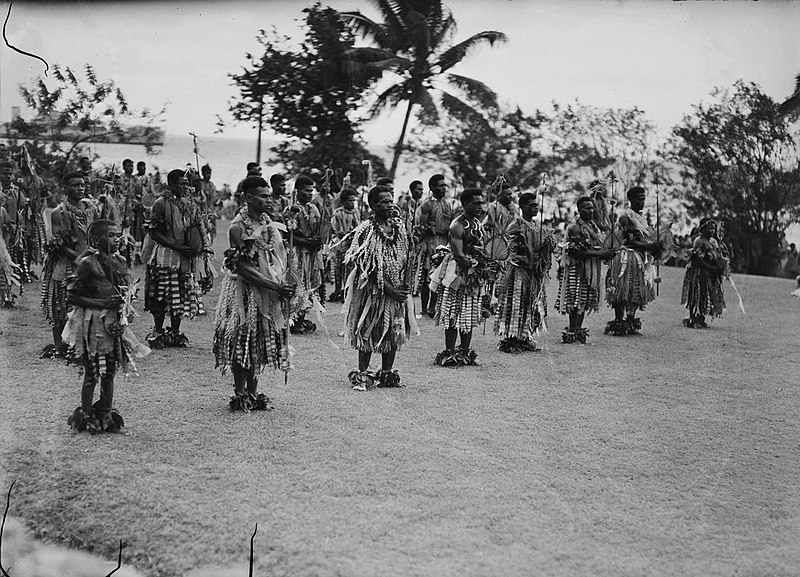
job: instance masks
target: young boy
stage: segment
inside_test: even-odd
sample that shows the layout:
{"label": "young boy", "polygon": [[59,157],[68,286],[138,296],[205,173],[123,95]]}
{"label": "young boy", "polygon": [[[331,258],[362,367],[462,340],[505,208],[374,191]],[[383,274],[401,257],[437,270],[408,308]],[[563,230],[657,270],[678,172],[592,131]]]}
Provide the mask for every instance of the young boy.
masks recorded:
{"label": "young boy", "polygon": [[344,188],[339,197],[342,205],[334,210],[331,222],[331,226],[333,234],[333,243],[336,248],[332,248],[332,263],[334,275],[334,292],[328,299],[332,302],[344,302],[343,284],[347,277],[347,268],[344,261],[344,254],[351,244],[346,241],[342,242],[361,222],[359,211],[355,207],[357,192],[351,188]]}
{"label": "young boy", "polygon": [[[114,378],[117,368],[121,367],[125,373],[135,372],[133,354],[148,354],[149,350],[141,346],[127,327],[127,315],[133,312],[125,307],[125,294],[129,287],[126,262],[117,252],[122,234],[112,220],[95,220],[88,229],[90,248],[79,261],[76,273],[68,282],[67,301],[76,308],[71,312],[63,334],[67,343],[74,347],[75,356],[82,361],[84,373],[80,404],[68,419],[69,426],[78,431],[124,433],[124,420],[113,406]],[[101,387],[99,400],[92,404],[94,392],[98,379]]]}
{"label": "young boy", "polygon": [[543,325],[547,313],[546,286],[556,241],[551,230],[542,231],[535,218],[539,210],[536,192],[528,192],[520,195],[519,204],[522,216],[514,219],[507,230],[510,246],[508,266],[498,287],[499,308],[495,323],[495,334],[504,338],[498,343],[498,349],[506,353],[541,350],[532,337]]}
{"label": "young boy", "polygon": [[288,370],[289,362],[285,331],[284,304],[294,293],[294,286],[286,283],[286,254],[281,233],[286,227],[270,219],[273,200],[265,180],[257,176],[249,176],[241,183],[245,203],[231,223],[229,231],[230,249],[225,252],[224,268],[225,274],[216,311],[213,349],[217,366],[224,372],[230,366],[234,380],[234,395],[228,403],[232,411],[269,410],[270,406],[268,397],[258,393],[258,374],[267,366]]}

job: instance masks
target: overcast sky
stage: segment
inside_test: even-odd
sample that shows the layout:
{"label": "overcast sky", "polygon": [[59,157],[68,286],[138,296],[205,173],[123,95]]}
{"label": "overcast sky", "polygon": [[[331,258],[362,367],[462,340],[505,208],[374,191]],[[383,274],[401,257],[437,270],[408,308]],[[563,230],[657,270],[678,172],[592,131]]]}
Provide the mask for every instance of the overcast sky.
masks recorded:
{"label": "overcast sky", "polygon": [[[526,112],[548,107],[552,100],[566,102],[576,98],[587,104],[615,107],[640,106],[661,129],[666,131],[716,86],[729,86],[738,78],[756,82],[778,101],[792,93],[795,75],[800,74],[800,1],[728,1],[706,2],[564,0],[453,0],[448,3],[459,24],[456,40],[482,30],[501,30],[509,36],[507,44],[479,50],[453,71],[483,80],[497,92],[502,102],[521,106]],[[257,1],[245,0],[220,2],[14,2],[7,32],[10,43],[60,65],[78,68],[91,62],[101,79],[115,78],[134,107],[158,108],[167,102],[166,131],[176,133],[196,132],[202,136],[213,134],[217,114],[227,117],[227,101],[235,94],[227,75],[245,65],[244,53],[259,49],[255,39],[258,29],[272,27],[297,37],[304,1]],[[0,51],[0,120],[8,120],[11,106],[21,104],[15,87],[43,73],[43,64],[1,46]],[[398,136],[399,117],[374,122],[365,133],[372,143],[391,143]],[[332,0],[326,3],[340,10],[358,10],[377,15],[369,3],[362,0]],[[253,128],[230,126],[224,134],[243,137],[252,136]],[[4,18],[9,3],[0,1]]]}

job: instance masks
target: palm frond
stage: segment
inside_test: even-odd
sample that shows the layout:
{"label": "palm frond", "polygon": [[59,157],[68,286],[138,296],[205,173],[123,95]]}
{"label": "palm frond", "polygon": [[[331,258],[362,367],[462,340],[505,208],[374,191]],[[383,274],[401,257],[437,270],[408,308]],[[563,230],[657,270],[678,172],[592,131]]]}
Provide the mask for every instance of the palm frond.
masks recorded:
{"label": "palm frond", "polygon": [[369,115],[374,118],[382,112],[385,108],[390,107],[395,108],[404,100],[406,100],[411,92],[408,85],[408,81],[404,81],[391,86],[378,95],[376,101],[370,110]]}
{"label": "palm frond", "polygon": [[416,11],[408,13],[407,20],[408,24],[406,34],[411,46],[412,46],[417,60],[423,59],[427,59],[431,51],[431,38],[428,21],[424,14]]}
{"label": "palm frond", "polygon": [[340,12],[339,16],[343,23],[351,29],[353,33],[366,39],[370,40],[380,47],[385,48],[391,48],[391,44],[389,41],[389,35],[386,24],[375,22],[357,11],[355,12]]}
{"label": "palm frond", "polygon": [[484,116],[478,111],[467,103],[448,92],[441,91],[441,105],[447,114],[462,122],[477,124],[483,128],[489,129],[490,125]]}
{"label": "palm frond", "polygon": [[485,109],[493,109],[497,107],[497,98],[496,93],[485,84],[475,79],[450,73],[445,75],[446,81],[456,87],[461,91],[471,100],[475,102]]}
{"label": "palm frond", "polygon": [[456,21],[449,9],[446,8],[437,26],[431,30],[431,42],[432,46],[437,47],[444,43],[447,39],[455,33],[457,26]]}
{"label": "palm frond", "polygon": [[421,107],[418,117],[422,123],[430,126],[438,124],[440,119],[438,108],[429,90],[421,86],[414,94],[413,102]]}
{"label": "palm frond", "polygon": [[450,48],[440,55],[437,62],[443,72],[448,70],[464,59],[468,52],[475,49],[482,43],[487,42],[492,46],[497,42],[504,42],[508,39],[504,33],[496,31],[484,31],[474,35]]}

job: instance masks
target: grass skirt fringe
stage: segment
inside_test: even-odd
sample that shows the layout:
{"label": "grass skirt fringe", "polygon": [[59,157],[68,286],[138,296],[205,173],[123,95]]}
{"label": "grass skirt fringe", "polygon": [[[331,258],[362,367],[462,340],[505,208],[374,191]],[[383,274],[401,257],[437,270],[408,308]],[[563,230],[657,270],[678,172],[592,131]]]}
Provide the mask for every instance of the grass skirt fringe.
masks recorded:
{"label": "grass skirt fringe", "polygon": [[722,283],[722,276],[710,273],[701,267],[689,264],[686,269],[682,290],[681,304],[685,305],[692,317],[703,316],[721,317],[726,306],[724,298]]}
{"label": "grass skirt fringe", "polygon": [[578,260],[559,268],[559,291],[555,306],[558,311],[564,314],[574,311],[580,313],[598,312],[599,308],[599,290],[591,286],[583,272],[582,264]]}
{"label": "grass skirt fringe", "polygon": [[605,299],[609,306],[626,305],[627,311],[645,310],[646,304],[656,299],[654,269],[651,255],[642,256],[638,251],[623,247],[613,259],[608,269],[605,280],[606,290]]}
{"label": "grass skirt fringe", "polygon": [[360,351],[382,353],[398,350],[409,338],[414,320],[412,316],[412,309],[408,304],[410,300],[399,302],[389,297],[378,288],[377,284],[364,276],[357,278],[358,269],[354,269],[349,276],[347,284],[347,299],[343,308],[346,312],[345,325],[345,343]]}
{"label": "grass skirt fringe", "polygon": [[540,329],[546,329],[544,320],[547,314],[547,302],[542,280],[535,278],[532,271],[514,266],[509,266],[498,288],[499,309],[495,322],[494,330],[496,335],[510,337],[522,340],[528,340],[538,333]]}
{"label": "grass skirt fringe", "polygon": [[108,358],[112,359],[125,375],[138,374],[134,358],[146,356],[151,350],[140,343],[128,325],[120,326],[115,312],[104,309],[77,307],[69,314],[62,336],[65,342],[74,347],[75,358],[83,358],[85,354],[92,362],[96,375],[113,374],[108,372]]}
{"label": "grass skirt fringe", "polygon": [[285,338],[282,331],[277,329],[272,319],[263,315],[258,309],[254,286],[227,272],[223,278],[215,318],[215,329],[212,348],[216,361],[216,367],[221,369],[224,374],[229,366],[236,364],[246,369],[254,368],[260,372],[267,366],[277,369],[286,368],[289,362]]}
{"label": "grass skirt fringe", "polygon": [[[61,280],[53,279],[53,274],[55,266],[55,258],[48,256],[45,261],[42,272],[41,293],[41,307],[45,317],[52,327],[65,321],[68,315],[69,307],[66,300],[67,292],[65,281]],[[70,261],[67,265],[67,276],[74,274],[75,269],[74,264]]]}
{"label": "grass skirt fringe", "polygon": [[202,291],[193,274],[180,271],[178,267],[168,267],[151,264],[146,268],[145,287],[145,311],[153,311],[152,307],[159,302],[165,303],[166,314],[187,316],[191,318],[201,313],[204,309],[202,301]]}

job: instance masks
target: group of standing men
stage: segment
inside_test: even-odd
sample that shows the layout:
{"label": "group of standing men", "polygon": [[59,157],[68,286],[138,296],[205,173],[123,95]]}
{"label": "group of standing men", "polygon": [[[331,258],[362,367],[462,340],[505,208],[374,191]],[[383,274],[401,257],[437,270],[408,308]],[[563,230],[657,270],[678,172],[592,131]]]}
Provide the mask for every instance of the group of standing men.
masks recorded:
{"label": "group of standing men", "polygon": [[[234,394],[229,401],[232,410],[270,409],[269,399],[258,391],[258,375],[266,366],[287,371],[292,367],[290,336],[316,329],[306,314],[324,310],[326,276],[335,284],[330,301],[344,301],[345,341],[358,350],[358,367],[347,376],[354,390],[403,386],[394,364],[397,351],[418,328],[416,320],[425,314],[444,327],[445,348],[434,359],[441,366],[480,365],[471,344],[473,329],[492,314],[501,352],[540,351],[533,337],[546,325],[548,284],[553,255],[557,257],[559,285],[554,308],[570,318],[562,343],[587,342],[584,315],[599,310],[603,262],[609,263],[605,278],[606,302],[616,311],[605,332],[620,336],[640,333],[641,321],[635,315],[655,298],[657,281],[653,266],[671,250],[641,215],[647,192],[634,186],[627,193],[629,207],[617,218],[601,186],[576,202],[577,213],[561,243],[538,217],[543,188],[520,193],[515,204],[511,187],[503,182],[493,191],[497,199],[487,204],[483,189],[466,188],[458,199],[448,198],[446,177],[438,173],[428,180],[429,196],[423,199],[423,182],[415,180],[396,202],[391,179],[381,179],[367,193],[368,212],[356,190],[346,186],[334,195],[327,180],[319,183],[304,175],[295,178],[293,196],[286,195],[286,177],[274,173],[268,183],[254,170],[237,187],[238,211],[230,223],[219,299],[215,310],[213,350],[217,367],[233,373]],[[203,294],[210,290],[216,273],[210,259],[215,226],[214,204],[218,201],[208,165],[198,175],[180,168],[172,171],[150,207],[146,206],[144,184],[132,174],[132,162],[125,160],[120,184],[97,194],[85,171],[68,172],[63,179],[64,200],[50,214],[50,240],[43,246],[42,307],[53,328],[53,341],[42,356],[68,356],[68,348],[83,365],[84,379],[81,402],[68,421],[73,428],[93,432],[122,430],[124,422],[112,405],[115,370],[135,370],[134,359],[156,348],[186,346],[188,341],[180,330],[182,319],[204,313]],[[718,316],[724,306],[721,283],[725,262],[715,220],[702,221],[684,283],[683,300],[691,312],[685,326],[704,327],[706,315]],[[136,289],[129,283],[128,267],[139,262],[145,265],[144,307],[153,317],[153,328],[142,345],[129,328]],[[4,165],[0,164],[6,212],[17,202]],[[381,369],[370,371],[372,353],[381,353]],[[416,315],[413,296],[420,295],[422,310]],[[92,404],[96,383],[101,385],[100,399]],[[136,250],[124,254],[126,241]]]}

